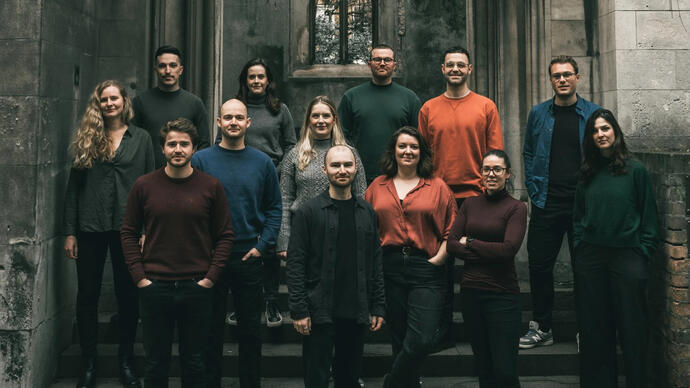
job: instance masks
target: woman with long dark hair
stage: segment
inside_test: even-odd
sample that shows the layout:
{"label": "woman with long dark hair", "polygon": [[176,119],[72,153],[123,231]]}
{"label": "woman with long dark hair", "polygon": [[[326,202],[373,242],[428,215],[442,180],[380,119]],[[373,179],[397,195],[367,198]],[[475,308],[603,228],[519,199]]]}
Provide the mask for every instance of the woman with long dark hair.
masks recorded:
{"label": "woman with long dark hair", "polygon": [[448,272],[446,242],[454,217],[456,205],[452,191],[440,178],[433,177],[433,166],[431,148],[415,128],[406,126],[394,132],[381,158],[381,167],[384,174],[373,180],[365,194],[365,198],[375,210],[379,221],[379,232],[382,246],[386,299],[386,319],[390,331],[393,351],[393,362],[390,374],[385,375],[384,387],[419,387],[419,371],[424,358],[438,348],[450,325],[445,313],[448,302]]}
{"label": "woman with long dark hair", "polygon": [[133,116],[131,101],[124,87],[116,81],[108,80],[97,85],[89,100],[85,113],[71,145],[73,159],[64,206],[65,256],[76,261],[78,286],[77,293],[76,315],[84,368],[77,387],[91,387],[95,385],[96,372],[97,314],[106,252],[110,251],[115,289],[118,305],[119,363],[122,383],[128,386],[139,386],[139,382],[134,373],[131,361],[138,317],[138,308],[136,288],[125,265],[120,240],[120,229],[130,189],[138,177],[155,169],[152,141],[147,131],[129,124]]}
{"label": "woman with long dark hair", "polygon": [[[238,77],[238,90],[235,97],[245,103],[248,115],[251,119],[251,125],[247,131],[245,139],[246,145],[256,148],[265,153],[271,158],[277,170],[280,171],[280,165],[285,155],[296,144],[295,126],[289,109],[280,99],[277,94],[277,86],[270,68],[263,58],[254,58],[245,63]],[[279,281],[280,261],[272,250],[263,256],[264,270],[264,296],[266,303],[266,322],[268,327],[279,327],[283,321],[277,302]],[[232,324],[237,323],[233,313],[228,313],[228,322]],[[220,143],[221,135],[219,131],[216,137],[216,143]]]}
{"label": "woman with long dark hair", "polygon": [[573,217],[575,257],[573,266],[580,345],[581,387],[617,387],[616,338],[619,338],[623,356],[627,387],[642,387],[647,385],[646,369],[647,335],[646,287],[648,276],[648,262],[658,243],[657,209],[652,185],[647,171],[641,163],[631,158],[626,146],[623,133],[613,113],[605,108],[592,113],[586,124],[583,142],[583,161],[576,193]]}
{"label": "woman with long dark hair", "polygon": [[465,331],[469,334],[480,387],[519,387],[517,364],[518,348],[521,326],[521,311],[518,283],[514,261],[525,235],[527,210],[525,204],[513,198],[506,189],[511,173],[511,164],[508,156],[503,150],[491,150],[483,156],[480,172],[484,191],[482,195],[468,198],[461,206],[448,239],[447,250],[451,254],[465,261],[461,282],[461,299]]}

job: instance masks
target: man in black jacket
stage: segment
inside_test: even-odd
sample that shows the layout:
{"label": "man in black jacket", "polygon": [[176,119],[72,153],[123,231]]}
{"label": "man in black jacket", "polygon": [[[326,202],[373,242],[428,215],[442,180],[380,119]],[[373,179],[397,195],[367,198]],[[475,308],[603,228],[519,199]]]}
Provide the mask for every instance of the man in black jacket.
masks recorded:
{"label": "man in black jacket", "polygon": [[292,230],[288,248],[287,281],[289,292],[289,305],[294,327],[303,337],[304,380],[306,388],[327,388],[333,349],[335,345],[334,375],[335,387],[356,387],[360,371],[367,325],[371,331],[379,330],[383,322],[385,302],[380,243],[375,212],[366,201],[352,196],[351,188],[356,172],[355,158],[352,150],[346,146],[334,146],[325,155],[324,170],[329,180],[329,189],[297,210],[293,219]]}

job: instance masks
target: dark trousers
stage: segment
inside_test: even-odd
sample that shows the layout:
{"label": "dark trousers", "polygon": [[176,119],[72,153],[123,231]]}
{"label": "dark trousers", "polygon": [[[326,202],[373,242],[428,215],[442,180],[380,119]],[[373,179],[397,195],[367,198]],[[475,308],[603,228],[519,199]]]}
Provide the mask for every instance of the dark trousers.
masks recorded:
{"label": "dark trousers", "polygon": [[528,253],[531,293],[533,305],[533,320],[539,323],[541,329],[546,331],[552,327],[552,314],[554,302],[554,281],[553,270],[565,233],[568,237],[568,242],[572,261],[572,235],[573,231],[572,220],[572,207],[567,204],[548,204],[544,210],[532,205],[528,233],[527,249]]}
{"label": "dark trousers", "polygon": [[385,282],[387,324],[390,331],[393,354],[393,360],[390,379],[393,387],[419,387],[419,372],[425,357],[436,349],[448,328],[445,312],[447,283],[446,278],[446,266],[437,266],[428,262],[427,256],[419,254],[405,255],[401,252],[392,252],[384,255],[383,262]]}
{"label": "dark trousers", "polygon": [[138,306],[137,289],[124,262],[119,231],[108,232],[80,232],[77,237],[78,249],[78,258],[76,262],[78,287],[76,309],[76,315],[82,353],[83,357],[92,357],[96,355],[98,338],[97,328],[98,302],[101,289],[106,253],[110,249],[114,285],[118,306],[118,313],[119,353],[123,356],[128,356],[132,354],[138,318]]}
{"label": "dark trousers", "polygon": [[520,387],[517,368],[518,350],[518,345],[521,332],[521,308],[518,294],[504,293],[468,288],[462,288],[461,293],[462,311],[466,331],[470,334],[470,340],[474,356],[475,367],[481,388]]}
{"label": "dark trousers", "polygon": [[[335,318],[333,324],[312,324],[310,335],[303,336],[303,348],[304,380],[305,388],[328,388],[331,364],[333,366],[334,388],[359,388],[358,379],[361,373],[364,344],[367,326],[362,324],[358,324],[355,319],[341,319]],[[335,357],[333,360],[333,351],[335,347]]]}
{"label": "dark trousers", "polygon": [[617,387],[616,354],[616,331],[619,338],[624,361],[626,380],[626,387],[647,387],[647,368],[646,361],[648,336],[646,300],[646,287],[648,276],[647,259],[633,249],[596,246],[583,242],[578,247],[574,264],[574,274],[577,283],[576,294],[576,307],[580,337],[580,361],[581,387]]}
{"label": "dark trousers", "polygon": [[263,299],[262,262],[260,258],[251,258],[245,261],[240,260],[247,252],[231,253],[222,277],[215,287],[212,317],[212,326],[207,339],[206,361],[207,365],[207,387],[221,387],[221,371],[224,337],[225,320],[228,290],[231,291],[238,323],[237,329],[239,365],[238,365],[240,385],[241,388],[260,387],[261,373],[261,338],[260,333],[261,321],[261,314],[263,310]]}
{"label": "dark trousers", "polygon": [[271,249],[267,251],[265,255],[262,256],[263,264],[263,278],[264,298],[266,302],[277,302],[279,285],[281,259],[277,256],[275,251]]}
{"label": "dark trousers", "polygon": [[174,340],[174,331],[176,323],[179,335],[179,347],[182,387],[204,387],[204,344],[210,323],[211,313],[212,290],[198,285],[196,280],[168,281],[153,280],[153,284],[140,289],[143,338],[146,355],[145,388],[167,387],[172,345]]}

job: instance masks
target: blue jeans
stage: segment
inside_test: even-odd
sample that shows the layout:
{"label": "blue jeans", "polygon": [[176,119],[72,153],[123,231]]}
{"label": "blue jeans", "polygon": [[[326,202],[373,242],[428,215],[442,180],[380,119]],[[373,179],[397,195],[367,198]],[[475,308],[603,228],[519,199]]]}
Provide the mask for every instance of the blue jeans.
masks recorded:
{"label": "blue jeans", "polygon": [[426,356],[435,351],[448,328],[444,313],[447,302],[447,266],[437,266],[429,262],[427,256],[423,252],[414,250],[408,254],[396,249],[385,254],[383,259],[386,299],[386,318],[391,337],[393,360],[390,376],[392,387],[417,387],[419,383],[419,371]]}
{"label": "blue jeans", "polygon": [[145,387],[150,388],[163,388],[168,386],[168,377],[175,325],[177,324],[179,335],[179,346],[181,369],[181,381],[183,387],[203,387],[205,370],[203,357],[204,341],[210,322],[212,290],[198,285],[196,281],[191,280],[169,281],[153,280],[152,284],[139,290],[144,345],[146,354],[146,362]]}

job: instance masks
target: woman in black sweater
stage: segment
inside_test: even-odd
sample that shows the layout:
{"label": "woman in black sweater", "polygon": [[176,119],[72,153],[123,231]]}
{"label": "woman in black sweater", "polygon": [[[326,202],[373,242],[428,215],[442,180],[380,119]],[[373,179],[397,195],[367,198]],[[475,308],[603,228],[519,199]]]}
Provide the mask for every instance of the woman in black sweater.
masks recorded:
{"label": "woman in black sweater", "polygon": [[448,253],[464,260],[465,265],[461,281],[461,299],[465,330],[469,333],[480,387],[519,387],[517,368],[518,343],[521,329],[521,314],[518,284],[514,261],[525,234],[527,210],[525,204],[511,197],[506,190],[506,183],[510,175],[510,160],[503,150],[491,150],[483,156],[481,171],[484,194],[469,198],[461,206],[448,238],[447,249]]}
{"label": "woman in black sweater", "polygon": [[647,319],[646,312],[646,284],[648,276],[647,264],[656,247],[658,239],[657,212],[653,189],[647,171],[641,163],[630,158],[620,126],[610,110],[601,109],[592,113],[586,124],[583,145],[584,159],[581,168],[581,176],[576,192],[573,216],[575,258],[573,263],[580,344],[581,387],[617,387],[616,356],[616,336],[620,339],[626,375],[626,387],[642,387],[647,385],[646,370]]}

